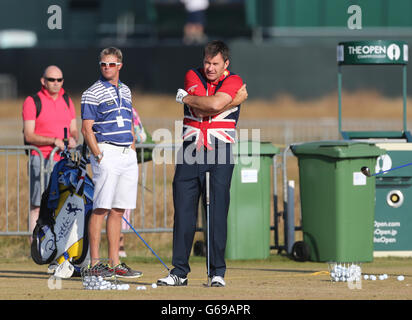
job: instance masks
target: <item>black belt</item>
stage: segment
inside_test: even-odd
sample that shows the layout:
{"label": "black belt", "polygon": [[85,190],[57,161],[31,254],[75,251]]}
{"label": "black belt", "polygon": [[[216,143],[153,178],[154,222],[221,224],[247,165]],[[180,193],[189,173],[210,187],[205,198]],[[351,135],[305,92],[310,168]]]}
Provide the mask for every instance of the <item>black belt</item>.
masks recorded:
{"label": "black belt", "polygon": [[101,143],[113,145],[119,147],[128,148],[131,146],[129,145],[127,146],[118,144],[111,142],[101,142]]}

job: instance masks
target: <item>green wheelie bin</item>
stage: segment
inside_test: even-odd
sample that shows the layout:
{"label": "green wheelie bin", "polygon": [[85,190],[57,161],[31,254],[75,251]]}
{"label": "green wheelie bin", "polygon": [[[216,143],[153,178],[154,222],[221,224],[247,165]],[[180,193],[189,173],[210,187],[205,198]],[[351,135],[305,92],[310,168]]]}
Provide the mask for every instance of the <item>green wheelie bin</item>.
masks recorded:
{"label": "green wheelie bin", "polygon": [[310,261],[369,262],[373,260],[373,246],[375,195],[375,177],[367,177],[361,172],[361,168],[366,166],[374,173],[377,157],[386,152],[371,143],[349,140],[339,140],[337,141],[322,141],[305,143],[291,146],[291,150],[298,159],[303,237],[303,242],[308,246]]}
{"label": "green wheelie bin", "polygon": [[233,152],[235,163],[232,179],[230,192],[231,196],[228,218],[227,243],[226,250],[226,258],[235,260],[252,259],[264,259],[268,257],[270,252],[270,225],[271,199],[271,187],[272,181],[271,169],[273,162],[273,157],[280,153],[280,149],[269,142],[240,141],[234,145]]}

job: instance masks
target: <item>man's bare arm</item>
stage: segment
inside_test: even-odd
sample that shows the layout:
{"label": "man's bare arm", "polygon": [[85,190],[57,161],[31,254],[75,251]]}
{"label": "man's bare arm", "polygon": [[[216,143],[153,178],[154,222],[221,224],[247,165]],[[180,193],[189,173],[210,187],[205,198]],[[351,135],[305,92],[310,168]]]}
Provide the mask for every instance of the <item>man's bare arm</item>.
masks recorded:
{"label": "man's bare arm", "polygon": [[71,120],[71,121],[69,129],[70,135],[69,143],[68,147],[71,148],[75,148],[77,144],[79,136],[78,130],[77,127],[77,122],[75,118]]}
{"label": "man's bare arm", "polygon": [[34,133],[35,127],[35,120],[25,120],[23,123],[23,129],[25,141],[30,144],[37,145],[50,145],[59,147],[62,150],[64,150],[64,144],[62,140],[55,137],[49,137],[38,135]]}
{"label": "man's bare arm", "polygon": [[94,133],[92,129],[94,122],[94,120],[83,120],[82,123],[82,127],[81,131],[86,142],[92,154],[95,156],[99,155],[101,152],[98,146],[96,138]]}
{"label": "man's bare arm", "polygon": [[[221,109],[219,111],[213,110],[200,110],[202,109],[195,107],[197,106],[192,106],[195,110],[197,117],[213,116],[220,113],[230,109],[241,104],[247,99],[248,95],[246,88],[246,84],[243,84],[241,88],[238,91],[234,99],[232,100],[226,105]],[[186,101],[186,98],[190,96],[186,96],[183,101]]]}
{"label": "man's bare arm", "polygon": [[221,112],[225,106],[227,106],[233,100],[229,94],[221,92],[219,92],[212,96],[195,96],[187,95],[182,99],[183,103],[200,111],[201,112],[216,114]]}
{"label": "man's bare arm", "polygon": [[237,106],[243,103],[248,97],[248,93],[246,88],[246,84],[243,84],[241,88],[238,91],[235,97],[229,105],[225,107],[225,108],[229,109],[235,106]]}

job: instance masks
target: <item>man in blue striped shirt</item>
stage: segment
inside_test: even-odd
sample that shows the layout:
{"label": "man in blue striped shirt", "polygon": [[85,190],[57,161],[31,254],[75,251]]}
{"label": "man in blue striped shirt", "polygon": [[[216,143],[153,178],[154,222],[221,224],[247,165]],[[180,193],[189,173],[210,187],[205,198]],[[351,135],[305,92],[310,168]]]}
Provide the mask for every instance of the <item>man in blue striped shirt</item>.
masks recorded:
{"label": "man in blue striped shirt", "polygon": [[[138,168],[134,143],[134,131],[132,119],[132,102],[130,89],[119,80],[119,74],[122,67],[122,53],[118,48],[110,47],[101,51],[99,58],[99,64],[101,72],[101,78],[84,92],[81,99],[82,133],[87,144],[92,154],[91,163],[95,187],[93,202],[93,212],[89,221],[89,232],[90,254],[92,262],[92,268],[96,270],[96,275],[109,276],[115,272],[118,277],[136,278],[142,276],[141,272],[133,270],[119,260],[119,245],[122,217],[125,209],[135,209],[136,205],[138,174]],[[106,229],[108,244],[109,266],[99,262],[99,250],[102,225],[107,215]]]}

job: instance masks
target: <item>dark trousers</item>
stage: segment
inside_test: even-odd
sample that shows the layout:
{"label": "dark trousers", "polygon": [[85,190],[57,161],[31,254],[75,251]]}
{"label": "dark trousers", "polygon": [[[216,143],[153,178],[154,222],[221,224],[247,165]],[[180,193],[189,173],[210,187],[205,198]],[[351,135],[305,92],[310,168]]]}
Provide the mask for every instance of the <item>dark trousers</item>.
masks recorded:
{"label": "dark trousers", "polygon": [[206,172],[210,171],[210,203],[209,210],[210,222],[209,226],[210,244],[210,274],[224,277],[226,269],[225,258],[224,260],[227,236],[227,218],[230,200],[230,186],[234,166],[231,148],[230,144],[215,145],[212,151],[203,149],[199,151],[194,148],[194,144],[185,143],[179,153],[173,183],[174,215],[173,242],[173,254],[172,263],[174,267],[171,273],[184,278],[190,272],[189,259],[194,239],[199,205],[199,199],[201,194],[206,213]]}

